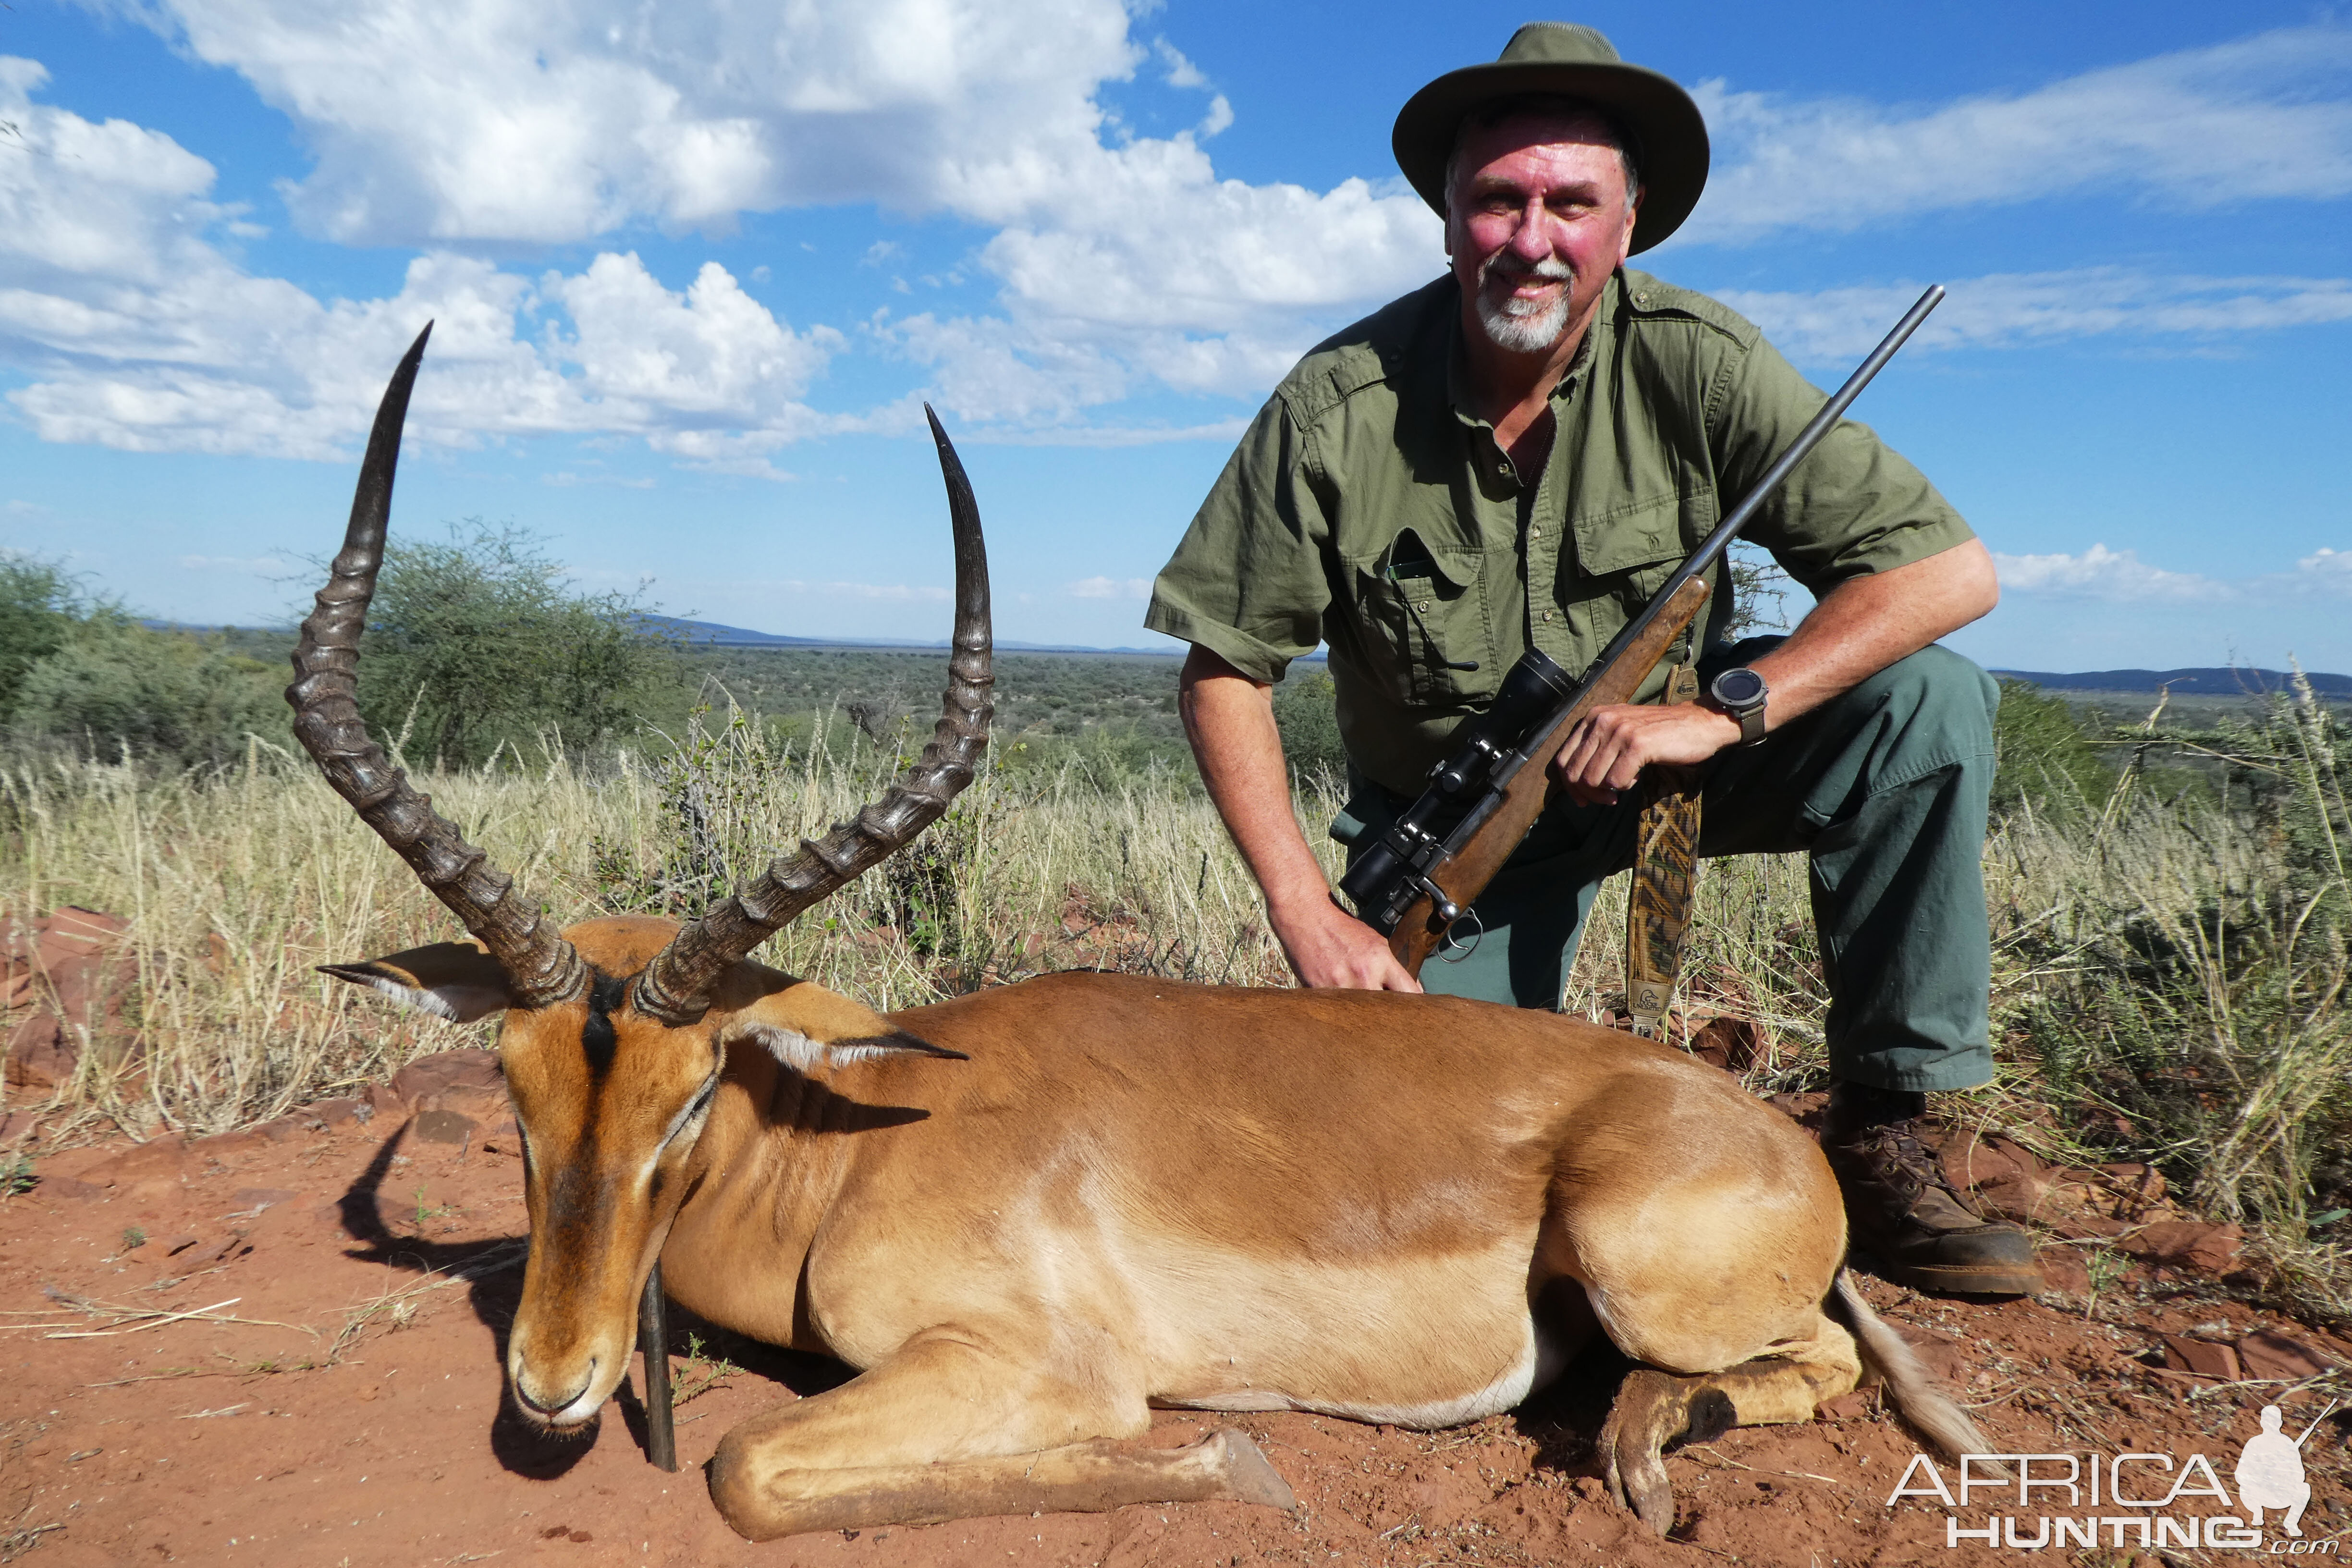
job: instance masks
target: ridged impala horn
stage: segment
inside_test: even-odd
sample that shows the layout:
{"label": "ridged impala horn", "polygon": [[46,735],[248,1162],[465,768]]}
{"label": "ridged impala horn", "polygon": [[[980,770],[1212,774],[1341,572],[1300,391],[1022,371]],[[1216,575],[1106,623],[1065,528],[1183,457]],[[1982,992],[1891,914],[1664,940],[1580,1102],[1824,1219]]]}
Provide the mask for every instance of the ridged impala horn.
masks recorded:
{"label": "ridged impala horn", "polygon": [[986,557],[979,517],[966,473],[939,419],[926,405],[949,496],[957,580],[953,644],[941,717],[921,756],[884,796],[819,840],[803,841],[798,854],[777,861],[720,905],[682,928],[635,982],[634,1004],[638,1011],[677,1027],[695,1023],[708,1011],[714,987],[723,973],[793,918],[914,839],[971,780],[985,745],[992,713],[991,619]]}
{"label": "ridged impala horn", "polygon": [[383,553],[389,509],[405,411],[432,325],[428,322],[397,366],[379,406],[360,475],[344,543],[302,629],[293,660],[297,679],[285,693],[295,712],[294,730],[331,785],[398,854],[501,965],[507,973],[513,1006],[543,1007],[586,995],[590,974],[573,947],[541,919],[536,904],[432,808],[429,796],[415,789],[369,735],[355,703],[358,646]]}

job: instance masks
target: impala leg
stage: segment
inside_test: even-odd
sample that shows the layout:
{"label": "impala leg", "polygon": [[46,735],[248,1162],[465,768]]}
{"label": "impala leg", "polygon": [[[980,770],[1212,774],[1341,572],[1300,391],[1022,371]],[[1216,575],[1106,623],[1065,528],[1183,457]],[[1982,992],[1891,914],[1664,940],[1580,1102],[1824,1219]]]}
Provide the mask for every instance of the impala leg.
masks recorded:
{"label": "impala leg", "polygon": [[713,1500],[733,1530],[755,1542],[806,1531],[1036,1511],[1102,1511],[1133,1503],[1230,1500],[1295,1508],[1290,1490],[1245,1435],[1224,1429],[1182,1449],[1127,1451],[1107,1439],[1139,1434],[1150,1424],[1146,1405],[1042,1376],[967,1340],[942,1333],[923,1337],[842,1387],[752,1418],[727,1434],[710,1465]]}
{"label": "impala leg", "polygon": [[1660,1454],[1669,1443],[1707,1442],[1733,1426],[1810,1421],[1820,1401],[1850,1391],[1860,1379],[1860,1362],[1850,1336],[1824,1318],[1814,1338],[1775,1346],[1775,1352],[1714,1373],[1682,1377],[1646,1368],[1635,1369],[1622,1384],[1601,1434],[1600,1448],[1612,1497],[1663,1536],[1673,1527],[1675,1507]]}

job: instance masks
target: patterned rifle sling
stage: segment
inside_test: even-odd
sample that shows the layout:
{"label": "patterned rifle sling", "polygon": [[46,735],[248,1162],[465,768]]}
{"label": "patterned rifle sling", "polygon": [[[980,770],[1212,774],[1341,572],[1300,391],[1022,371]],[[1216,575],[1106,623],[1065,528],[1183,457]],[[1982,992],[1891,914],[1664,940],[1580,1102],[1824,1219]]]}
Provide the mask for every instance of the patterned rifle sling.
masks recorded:
{"label": "patterned rifle sling", "polygon": [[[1696,852],[1701,823],[1701,796],[1696,777],[1680,769],[1653,768],[1645,784],[1646,801],[1639,819],[1629,905],[1626,963],[1628,1006],[1633,1032],[1645,1038],[1662,1039],[1681,963],[1683,943],[1696,879]],[[1695,664],[1685,663],[1673,668],[1663,700],[1670,704],[1696,700],[1700,687]]]}

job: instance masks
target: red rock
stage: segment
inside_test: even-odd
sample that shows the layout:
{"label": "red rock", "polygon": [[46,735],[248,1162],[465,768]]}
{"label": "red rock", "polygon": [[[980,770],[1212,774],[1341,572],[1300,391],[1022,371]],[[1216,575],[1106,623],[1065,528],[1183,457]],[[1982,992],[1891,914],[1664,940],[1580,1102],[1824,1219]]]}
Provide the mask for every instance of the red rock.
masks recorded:
{"label": "red rock", "polygon": [[1872,1414],[1874,1404],[1874,1396],[1865,1391],[1855,1390],[1822,1402],[1815,1410],[1816,1421],[1839,1421],[1867,1417]]}
{"label": "red rock", "polygon": [[87,1201],[103,1198],[106,1190],[102,1186],[65,1176],[41,1176],[37,1191],[51,1198]]}
{"label": "red rock", "polygon": [[480,1087],[503,1086],[496,1056],[489,1051],[471,1048],[445,1052],[417,1059],[395,1074],[391,1084],[404,1104],[413,1107],[431,1094],[459,1085]]}
{"label": "red rock", "polygon": [[1760,1026],[1750,1019],[1719,1016],[1709,1020],[1692,1036],[1687,1045],[1690,1052],[1724,1069],[1741,1074],[1753,1068],[1766,1047],[1766,1038]]}
{"label": "red rock", "polygon": [[130,928],[127,920],[76,906],[63,906],[54,910],[43,924],[42,935],[45,945],[55,944],[63,951],[89,954],[116,944]]}
{"label": "red rock", "polygon": [[356,1098],[337,1098],[316,1101],[305,1109],[307,1113],[331,1129],[362,1123],[372,1119],[375,1110],[367,1100]]}
{"label": "red rock", "polygon": [[365,1102],[370,1109],[372,1116],[388,1116],[396,1121],[404,1118],[407,1112],[406,1103],[395,1090],[383,1084],[371,1084],[365,1093]]}
{"label": "red rock", "polygon": [[2134,1163],[2116,1163],[2099,1166],[2099,1170],[2121,1194],[2138,1205],[2146,1205],[2162,1202],[2168,1194],[2168,1185],[2161,1173],[2148,1165]]}
{"label": "red rock", "polygon": [[420,1113],[430,1110],[452,1111],[486,1126],[494,1126],[512,1114],[511,1101],[502,1084],[491,1087],[459,1084],[430,1094],[417,1103],[416,1109]]}
{"label": "red rock", "polygon": [[192,1152],[210,1159],[218,1159],[229,1154],[266,1146],[269,1140],[254,1129],[248,1128],[197,1140],[190,1145]]}
{"label": "red rock", "polygon": [[201,1247],[186,1256],[184,1265],[192,1269],[230,1261],[251,1252],[253,1247],[242,1234],[232,1234],[213,1244]]}
{"label": "red rock", "polygon": [[457,1145],[468,1144],[479,1131],[478,1126],[472,1119],[452,1110],[436,1109],[418,1111],[412,1123],[416,1137],[426,1142]]}
{"label": "red rock", "polygon": [[19,1024],[12,1034],[6,1052],[5,1075],[7,1085],[36,1089],[51,1089],[71,1079],[79,1065],[79,1046],[63,1033],[58,1017],[43,1012]]}
{"label": "red rock", "polygon": [[2046,1166],[2037,1156],[2008,1138],[1966,1132],[1952,1138],[1940,1153],[1947,1179],[1962,1190],[2006,1180],[2040,1178],[2046,1182]]}
{"label": "red rock", "polygon": [[38,1141],[39,1113],[29,1110],[0,1114],[0,1149],[13,1148]]}
{"label": "red rock", "polygon": [[1769,1102],[1805,1128],[1817,1141],[1820,1137],[1822,1121],[1826,1108],[1828,1096],[1825,1092],[1816,1091],[1803,1094],[1783,1093],[1769,1096]]}
{"label": "red rock", "polygon": [[126,955],[109,960],[74,956],[48,965],[46,984],[61,1018],[87,1028],[94,1023],[119,1019],[124,1002],[138,979],[135,962]]}
{"label": "red rock", "polygon": [[2237,1382],[2242,1375],[2237,1352],[2230,1345],[2183,1336],[2168,1334],[2161,1337],[2167,1368],[2227,1382]]}
{"label": "red rock", "polygon": [[190,1233],[172,1237],[163,1247],[163,1255],[167,1257],[174,1256],[196,1245],[202,1239],[199,1236]]}
{"label": "red rock", "polygon": [[2237,1345],[2238,1357],[2246,1378],[2298,1381],[2326,1373],[2338,1364],[2315,1345],[2277,1330],[2263,1330],[2244,1336]]}
{"label": "red rock", "polygon": [[1908,1343],[1931,1373],[1944,1382],[1957,1385],[1963,1380],[1965,1367],[1958,1345],[1927,1330],[1906,1323],[1891,1322],[1890,1326]]}
{"label": "red rock", "polygon": [[2036,1261],[2048,1290],[2080,1296],[2087,1295],[2092,1288],[2087,1270],[2079,1247],[2061,1246],[2042,1248],[2036,1252]]}
{"label": "red rock", "polygon": [[174,1133],[156,1138],[81,1172],[83,1179],[97,1184],[112,1185],[158,1176],[177,1177],[184,1173],[188,1161],[188,1146],[181,1135]]}
{"label": "red rock", "polygon": [[2118,1244],[2126,1251],[2158,1263],[2219,1275],[2235,1267],[2243,1241],[2243,1232],[2238,1226],[2199,1222],[2168,1222],[2149,1225],[2135,1234],[2122,1237]]}

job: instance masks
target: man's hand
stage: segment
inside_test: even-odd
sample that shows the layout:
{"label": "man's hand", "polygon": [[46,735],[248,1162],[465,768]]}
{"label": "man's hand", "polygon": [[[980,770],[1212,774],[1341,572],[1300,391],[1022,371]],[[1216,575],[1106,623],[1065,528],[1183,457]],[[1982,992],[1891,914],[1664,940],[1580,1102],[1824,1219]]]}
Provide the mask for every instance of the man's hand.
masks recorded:
{"label": "man's hand", "polygon": [[1288,775],[1271,708],[1270,688],[1244,675],[1211,650],[1196,646],[1183,666],[1179,708],[1210,796],[1265,896],[1269,922],[1303,985],[1416,991],[1422,988],[1395,959],[1382,936],[1336,904],[1320,865],[1309,850],[1293,810]]}
{"label": "man's hand", "polygon": [[1692,765],[1703,763],[1741,741],[1739,722],[1716,709],[1687,702],[1670,705],[1622,704],[1597,709],[1572,730],[1551,764],[1552,774],[1580,805],[1615,805],[1621,793],[1634,786],[1643,768],[1651,764]]}
{"label": "man's hand", "polygon": [[1307,986],[1421,992],[1423,987],[1397,961],[1387,942],[1378,931],[1345,910],[1328,895],[1319,900],[1303,900],[1292,908],[1268,902],[1269,921],[1301,984]]}
{"label": "man's hand", "polygon": [[[1825,594],[1782,644],[1750,662],[1770,689],[1765,717],[1768,731],[1800,717],[1897,661],[1989,613],[1999,601],[1998,581],[1991,559],[1980,541],[1973,540],[1887,571],[1848,579]],[[1703,763],[1740,740],[1740,725],[1728,716],[1698,703],[1668,706],[1624,705],[1599,709],[1571,732],[1550,767],[1553,775],[1580,805],[1613,804],[1649,763],[1688,765]]]}

